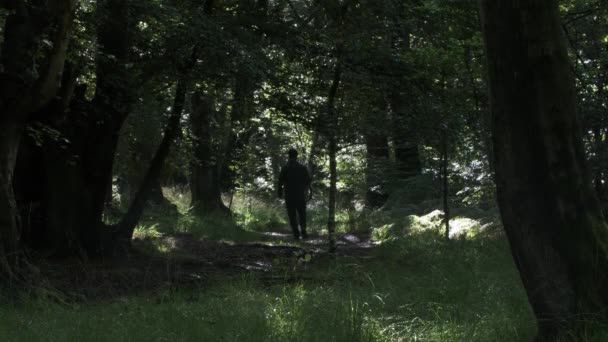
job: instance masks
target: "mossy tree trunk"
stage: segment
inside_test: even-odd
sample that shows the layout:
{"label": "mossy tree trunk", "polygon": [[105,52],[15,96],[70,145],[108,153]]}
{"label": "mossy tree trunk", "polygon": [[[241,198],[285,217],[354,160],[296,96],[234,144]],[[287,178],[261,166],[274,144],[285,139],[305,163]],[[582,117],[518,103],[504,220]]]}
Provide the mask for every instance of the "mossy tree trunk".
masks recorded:
{"label": "mossy tree trunk", "polygon": [[553,340],[567,333],[577,333],[587,320],[594,319],[605,321],[608,299],[608,230],[594,191],[583,148],[581,128],[576,112],[574,82],[561,26],[557,0],[504,1],[481,0],[482,23],[488,59],[491,105],[493,116],[493,135],[498,201],[506,233],[530,303],[538,320],[539,340]]}

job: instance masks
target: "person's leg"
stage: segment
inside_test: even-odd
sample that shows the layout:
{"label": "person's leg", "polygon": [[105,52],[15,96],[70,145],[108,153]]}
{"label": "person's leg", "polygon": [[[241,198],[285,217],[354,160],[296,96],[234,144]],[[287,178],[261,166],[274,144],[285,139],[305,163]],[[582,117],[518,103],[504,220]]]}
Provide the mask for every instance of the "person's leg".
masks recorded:
{"label": "person's leg", "polygon": [[295,239],[299,239],[300,236],[298,228],[298,224],[296,216],[297,208],[295,204],[293,203],[286,203],[286,206],[290,225],[292,229],[294,236]]}
{"label": "person's leg", "polygon": [[308,236],[306,229],[307,227],[307,223],[306,206],[306,202],[304,201],[300,201],[302,202],[299,202],[297,207],[299,223],[300,224],[301,232],[303,238],[307,238]]}

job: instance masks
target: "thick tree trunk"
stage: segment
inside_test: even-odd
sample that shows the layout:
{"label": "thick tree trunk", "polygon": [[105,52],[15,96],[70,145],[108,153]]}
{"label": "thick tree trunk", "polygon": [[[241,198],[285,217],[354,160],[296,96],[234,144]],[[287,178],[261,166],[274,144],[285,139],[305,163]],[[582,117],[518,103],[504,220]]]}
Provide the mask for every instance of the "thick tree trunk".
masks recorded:
{"label": "thick tree trunk", "polygon": [[[134,89],[129,82],[131,76],[128,70],[130,44],[129,33],[132,24],[128,1],[118,0],[106,0],[98,2],[96,14],[99,20],[97,38],[100,47],[96,62],[97,68],[96,96],[91,103],[84,98],[84,88],[77,89],[75,99],[70,104],[70,110],[65,112],[70,95],[61,100],[63,109],[59,110],[53,106],[48,106],[43,112],[45,120],[51,126],[57,129],[68,142],[50,141],[44,145],[44,164],[45,178],[43,182],[42,207],[45,214],[45,246],[40,246],[58,255],[98,255],[104,252],[105,245],[111,244],[109,231],[102,222],[105,203],[108,193],[108,185],[111,180],[113,164],[120,129],[131,108]],[[54,61],[48,69],[53,70],[51,66],[58,63]]]}
{"label": "thick tree trunk", "polygon": [[371,208],[379,208],[386,202],[387,196],[384,189],[383,184],[386,178],[386,174],[384,171],[386,170],[389,158],[389,150],[388,139],[386,135],[379,132],[373,131],[371,127],[367,127],[372,131],[366,134],[366,146],[367,150],[366,157],[367,164],[366,173],[366,179],[367,187],[366,198],[367,206]]}
{"label": "thick tree trunk", "polygon": [[97,113],[92,105],[85,100],[81,91],[72,104],[67,118],[56,127],[68,141],[54,140],[46,141],[43,146],[43,156],[45,179],[42,200],[45,215],[46,249],[57,255],[97,255],[102,252],[103,228],[102,219],[111,173],[108,169],[112,164],[118,137],[114,132],[116,128],[109,120],[102,124],[96,120],[106,116]]}
{"label": "thick tree trunk", "polygon": [[[405,78],[401,77],[394,80],[393,87],[384,90],[387,95],[391,111],[391,128],[393,129],[388,130],[394,144],[396,175],[399,179],[407,179],[421,174],[421,160],[414,127],[415,122],[413,114],[407,110],[409,110],[408,104],[414,101],[408,97],[408,90],[414,86]],[[403,26],[402,23],[395,22],[392,24],[403,27],[400,37],[396,31],[391,38],[392,46],[395,51],[400,53],[411,50],[411,32],[412,28],[407,25]],[[405,5],[400,5],[400,9]]]}
{"label": "thick tree trunk", "polygon": [[215,212],[225,212],[227,209],[222,201],[220,185],[218,156],[213,152],[212,129],[211,124],[212,118],[215,114],[214,101],[208,96],[199,92],[193,96],[192,101],[193,110],[190,116],[193,139],[194,151],[194,160],[192,166],[192,176],[191,183],[192,205],[195,211],[200,216]]}
{"label": "thick tree trunk", "polygon": [[248,120],[252,117],[254,109],[254,100],[255,80],[251,79],[252,75],[248,74],[245,67],[243,65],[237,73],[235,82],[234,91],[233,108],[231,114],[231,120],[234,125],[247,125]]}
{"label": "thick tree trunk", "polygon": [[[0,136],[0,241],[0,276],[12,277],[11,268],[16,265],[20,237],[15,196],[13,188],[13,178],[19,147],[27,116],[43,107],[56,96],[63,71],[76,2],[75,0],[51,0],[35,7],[25,2],[12,2],[10,7],[12,11],[5,21],[0,62],[0,111],[2,115],[0,122],[2,129]],[[39,60],[39,49],[45,33],[52,45],[45,61]],[[40,72],[36,71],[36,66],[40,67]]]}
{"label": "thick tree trunk", "polygon": [[491,105],[494,119],[493,132],[498,200],[505,229],[529,300],[538,320],[540,340],[553,340],[567,332],[574,333],[589,319],[607,320],[605,310],[608,305],[608,230],[594,192],[583,149],[581,127],[576,114],[574,83],[560,22],[557,0],[511,1],[481,0],[482,21],[489,66]]}
{"label": "thick tree trunk", "polygon": [[19,249],[19,231],[17,210],[13,188],[13,173],[15,166],[22,128],[18,122],[9,122],[2,120],[0,124],[2,131],[0,134],[0,277],[5,276],[12,277],[13,272],[12,266],[16,265],[16,260]]}
{"label": "thick tree trunk", "polygon": [[43,202],[45,217],[45,244],[44,248],[54,255],[58,256],[71,255],[86,255],[85,249],[98,250],[97,243],[90,237],[86,247],[81,239],[85,234],[85,230],[92,231],[85,235],[94,237],[97,227],[93,220],[93,213],[91,196],[94,189],[90,188],[86,181],[86,175],[87,169],[83,163],[75,157],[82,154],[71,154],[75,149],[64,149],[60,146],[54,145],[46,146],[44,158],[46,175]]}
{"label": "thick tree trunk", "polygon": [[422,169],[421,166],[419,147],[416,142],[416,139],[412,125],[413,121],[406,112],[406,106],[404,102],[405,95],[397,91],[393,91],[390,95],[390,104],[392,111],[392,135],[395,151],[396,173],[398,178],[403,179],[407,179],[421,174]]}

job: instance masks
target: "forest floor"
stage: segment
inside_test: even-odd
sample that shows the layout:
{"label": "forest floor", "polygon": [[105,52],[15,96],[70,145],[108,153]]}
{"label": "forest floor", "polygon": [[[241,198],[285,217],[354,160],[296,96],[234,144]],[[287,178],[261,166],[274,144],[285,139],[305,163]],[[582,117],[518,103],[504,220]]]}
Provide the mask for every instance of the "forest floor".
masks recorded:
{"label": "forest floor", "polygon": [[60,293],[69,301],[110,299],[127,295],[136,295],[160,293],[170,288],[191,288],[203,286],[215,279],[239,278],[245,275],[253,278],[266,285],[274,284],[314,280],[310,274],[310,268],[320,263],[326,263],[336,258],[358,260],[374,258],[372,251],[374,244],[368,234],[340,234],[336,237],[337,251],[333,256],[327,252],[327,237],[312,233],[308,239],[295,241],[291,234],[276,232],[266,233],[254,233],[259,238],[245,243],[200,239],[191,234],[177,234],[154,237],[137,238],[133,240],[134,251],[128,257],[113,260],[84,262],[80,260],[66,260],[50,262],[41,265],[41,272],[44,279],[49,281],[46,285]]}
{"label": "forest floor", "polygon": [[0,306],[0,341],[522,341],[531,340],[535,333],[534,317],[529,307],[505,240],[498,236],[485,236],[447,241],[435,232],[422,232],[377,243],[364,234],[338,234],[338,251],[334,256],[327,253],[326,236],[313,234],[307,241],[294,241],[285,228],[266,232],[247,232],[248,241],[211,240],[188,234],[164,234],[139,237],[132,242],[137,252],[125,259],[102,262],[62,261],[50,262],[39,266],[46,283],[40,285],[46,294]]}
{"label": "forest floor", "polygon": [[246,197],[236,198],[232,218],[210,216],[201,219],[190,214],[186,196],[167,192],[179,209],[177,215],[158,208],[146,212],[135,233],[133,253],[119,259],[99,261],[65,260],[42,260],[36,263],[42,280],[32,295],[18,300],[0,300],[0,341],[346,341],[530,341],[536,333],[535,321],[506,241],[493,209],[465,208],[453,211],[451,239],[446,240],[441,226],[442,217],[435,201],[413,206],[401,205],[369,213],[360,217],[341,211],[338,216],[337,252],[330,256],[325,232],[326,214],[323,202],[310,204],[309,239],[295,242],[284,219],[284,208],[281,203]]}

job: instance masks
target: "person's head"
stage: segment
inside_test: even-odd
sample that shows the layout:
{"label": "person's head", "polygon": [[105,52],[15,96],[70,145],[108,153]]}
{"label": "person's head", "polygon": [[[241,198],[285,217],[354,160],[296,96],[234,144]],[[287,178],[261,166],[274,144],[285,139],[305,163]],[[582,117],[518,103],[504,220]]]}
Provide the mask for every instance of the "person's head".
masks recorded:
{"label": "person's head", "polygon": [[296,160],[298,156],[298,153],[296,149],[292,148],[290,150],[289,148],[288,155],[290,160]]}

